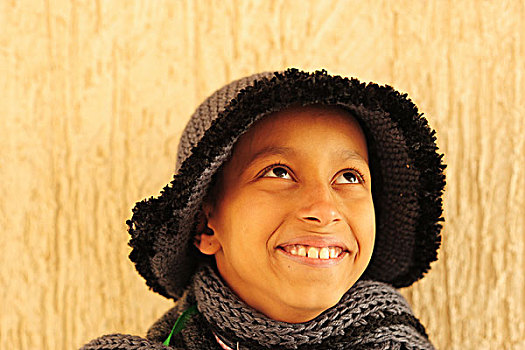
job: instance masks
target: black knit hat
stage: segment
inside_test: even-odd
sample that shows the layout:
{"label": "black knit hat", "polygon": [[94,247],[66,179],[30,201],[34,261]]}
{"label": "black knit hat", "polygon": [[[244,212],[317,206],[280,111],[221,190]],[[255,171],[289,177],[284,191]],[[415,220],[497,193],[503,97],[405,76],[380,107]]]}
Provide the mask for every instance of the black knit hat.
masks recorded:
{"label": "black knit hat", "polygon": [[429,270],[431,262],[437,259],[437,251],[441,243],[442,195],[445,184],[443,155],[437,153],[435,132],[429,127],[427,121],[405,94],[401,94],[389,86],[361,83],[356,79],[329,75],[325,70],[312,73],[289,69],[283,72],[257,74],[234,81],[215,92],[198,107],[185,129],[179,145],[176,173],[173,180],[163,190],[158,198],[145,199],[135,205],[132,218],[127,221],[131,238],[129,245],[133,248],[130,257],[139,272],[154,291],[168,298],[179,298],[190,279],[201,254],[193,245],[202,202],[217,171],[229,159],[234,143],[259,118],[293,105],[335,105],[348,111],[358,119],[366,135],[372,176],[372,192],[376,215],[376,238],[372,258],[362,278],[389,283],[396,287],[407,287],[422,277]]}

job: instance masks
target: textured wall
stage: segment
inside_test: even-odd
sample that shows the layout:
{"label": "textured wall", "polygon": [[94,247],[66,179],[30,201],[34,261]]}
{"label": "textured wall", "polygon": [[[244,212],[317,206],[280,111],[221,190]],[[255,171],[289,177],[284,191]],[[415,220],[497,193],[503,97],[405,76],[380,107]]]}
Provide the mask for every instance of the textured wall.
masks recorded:
{"label": "textured wall", "polygon": [[445,199],[446,224],[440,258],[427,278],[404,291],[439,349],[525,349],[525,247],[524,243],[525,199],[525,3],[521,1],[194,1],[22,1],[0,1],[0,227],[0,349],[59,349],[76,348],[93,337],[110,332],[143,333],[152,322],[172,304],[149,291],[128,260],[126,221],[135,202],[157,193],[171,179],[178,137],[191,112],[203,98],[228,81],[258,71],[294,66],[305,69],[325,68],[334,73],[392,85],[410,95],[438,131],[438,142],[446,155],[448,183]]}

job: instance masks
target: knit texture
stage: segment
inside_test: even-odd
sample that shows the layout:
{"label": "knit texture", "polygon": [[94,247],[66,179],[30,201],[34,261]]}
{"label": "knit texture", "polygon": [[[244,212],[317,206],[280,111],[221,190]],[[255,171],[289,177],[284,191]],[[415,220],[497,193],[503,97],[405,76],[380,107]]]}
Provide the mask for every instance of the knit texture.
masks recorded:
{"label": "knit texture", "polygon": [[404,299],[395,289],[383,283],[371,281],[359,281],[344,295],[339,303],[313,320],[305,323],[293,324],[272,320],[249,307],[244,302],[234,295],[214,271],[212,267],[206,266],[195,275],[194,291],[198,307],[217,335],[231,347],[235,348],[238,342],[248,349],[278,348],[287,349],[311,349],[346,348],[350,346],[364,345],[379,339],[379,343],[394,339],[400,340],[409,335],[405,342],[410,342],[416,348],[423,348],[428,342],[424,327],[413,317],[410,307]]}
{"label": "knit texture", "polygon": [[309,322],[293,324],[272,320],[246,305],[224,283],[212,267],[205,265],[198,270],[191,285],[174,308],[169,311],[150,328],[146,339],[130,335],[114,334],[101,337],[85,345],[81,350],[120,349],[167,349],[162,344],[170,332],[178,316],[190,306],[196,303],[200,313],[192,317],[181,332],[173,336],[169,348],[174,349],[220,349],[214,334],[232,349],[297,349],[301,350],[358,349],[434,349],[427,336],[424,328],[413,314],[405,299],[391,286],[385,283],[370,281],[358,281],[342,298],[339,303]]}
{"label": "knit texture", "polygon": [[376,241],[371,261],[364,275],[367,279],[389,283],[397,287],[409,286],[422,277],[436,258],[441,239],[442,204],[441,197],[445,182],[442,155],[437,153],[435,133],[428,125],[427,121],[405,94],[401,94],[390,87],[329,75],[324,71],[308,73],[290,69],[284,72],[258,74],[231,83],[214,93],[197,110],[186,127],[179,146],[177,171],[172,182],[163,189],[161,196],[136,203],[132,218],[127,221],[131,238],[129,245],[133,248],[130,257],[139,272],[153,290],[169,298],[177,299],[188,284],[202,256],[192,243],[196,234],[201,205],[220,168],[230,157],[233,146],[238,139],[254,122],[267,115],[293,105],[308,105],[312,104],[335,105],[345,109],[358,119],[366,135],[372,176],[372,192],[376,215]]}

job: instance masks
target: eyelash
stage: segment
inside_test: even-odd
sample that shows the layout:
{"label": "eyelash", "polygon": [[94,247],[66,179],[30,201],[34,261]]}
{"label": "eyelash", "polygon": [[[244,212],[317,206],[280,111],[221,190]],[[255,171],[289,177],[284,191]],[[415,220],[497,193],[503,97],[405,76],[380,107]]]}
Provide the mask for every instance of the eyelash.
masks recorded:
{"label": "eyelash", "polygon": [[266,167],[260,172],[258,177],[262,177],[265,174],[272,169],[277,167],[281,167],[285,168],[289,171],[290,171],[289,167],[284,164],[280,162],[279,162],[272,164]]}
{"label": "eyelash", "polygon": [[[278,167],[282,167],[286,169],[291,172],[290,168],[284,164],[280,162],[278,162],[264,168],[259,174],[259,177],[261,177],[269,171],[274,168]],[[360,182],[365,183],[365,179],[363,175],[358,169],[354,168],[348,168],[343,170],[349,170],[355,172],[358,177]]]}

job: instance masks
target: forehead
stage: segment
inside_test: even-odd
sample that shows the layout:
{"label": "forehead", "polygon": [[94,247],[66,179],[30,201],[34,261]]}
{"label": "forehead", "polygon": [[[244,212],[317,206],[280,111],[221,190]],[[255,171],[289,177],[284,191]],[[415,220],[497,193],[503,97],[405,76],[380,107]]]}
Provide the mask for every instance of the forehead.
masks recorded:
{"label": "forehead", "polygon": [[[296,155],[302,151],[304,154],[319,155],[324,155],[318,151],[326,151],[326,156],[332,156],[342,158],[360,158],[368,163],[368,155],[365,136],[356,118],[350,113],[338,107],[313,105],[305,107],[292,107],[266,116],[257,122],[244,134],[240,137],[234,147],[232,160],[236,160],[242,163],[250,162],[254,158],[275,155]],[[242,166],[246,164],[236,164]]]}
{"label": "forehead", "polygon": [[359,123],[352,113],[340,107],[336,106],[312,105],[308,106],[293,106],[268,115],[255,122],[249,130],[244,134],[253,134],[262,128],[274,130],[295,124],[300,123],[301,125],[308,124],[316,125],[317,124],[331,125],[337,123],[346,124],[350,126],[360,128]]}

